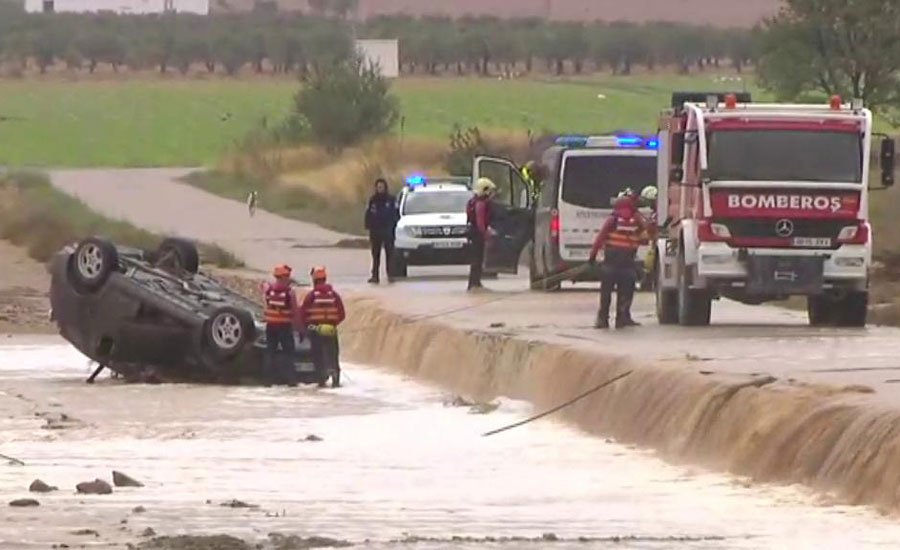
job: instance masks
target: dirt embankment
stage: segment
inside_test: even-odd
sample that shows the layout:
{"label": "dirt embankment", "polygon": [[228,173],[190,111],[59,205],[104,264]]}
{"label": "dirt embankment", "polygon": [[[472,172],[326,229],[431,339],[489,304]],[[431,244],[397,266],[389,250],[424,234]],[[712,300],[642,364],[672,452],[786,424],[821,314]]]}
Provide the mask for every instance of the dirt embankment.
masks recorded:
{"label": "dirt embankment", "polygon": [[18,333],[49,333],[55,330],[48,318],[49,302],[47,293],[49,286],[49,276],[43,265],[29,257],[24,249],[15,246],[0,239],[0,335]]}
{"label": "dirt embankment", "polygon": [[800,384],[765,376],[737,381],[661,364],[648,363],[507,336],[459,330],[435,322],[406,322],[402,316],[383,310],[375,299],[350,300],[352,314],[343,332],[342,350],[353,360],[390,367],[437,383],[459,393],[485,401],[501,395],[532,402],[539,411],[554,406],[625,371],[634,370],[630,376],[558,413],[558,417],[591,433],[613,437],[622,442],[653,448],[669,459],[699,463],[764,482],[802,483],[853,504],[869,504],[891,513],[900,509],[900,432],[900,410],[889,409],[866,397],[861,388],[838,388]]}

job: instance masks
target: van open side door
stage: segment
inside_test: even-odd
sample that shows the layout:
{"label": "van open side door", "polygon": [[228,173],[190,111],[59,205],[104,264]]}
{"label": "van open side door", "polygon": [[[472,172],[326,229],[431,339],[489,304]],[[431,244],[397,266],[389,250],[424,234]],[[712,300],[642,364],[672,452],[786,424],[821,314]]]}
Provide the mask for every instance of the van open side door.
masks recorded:
{"label": "van open side door", "polygon": [[491,179],[497,187],[497,193],[491,204],[491,222],[490,226],[493,232],[487,237],[484,266],[485,272],[517,274],[519,259],[524,248],[534,238],[534,213],[530,203],[530,195],[528,186],[522,177],[519,168],[511,161],[499,158],[480,156],[474,159],[473,172],[473,183],[483,176]]}

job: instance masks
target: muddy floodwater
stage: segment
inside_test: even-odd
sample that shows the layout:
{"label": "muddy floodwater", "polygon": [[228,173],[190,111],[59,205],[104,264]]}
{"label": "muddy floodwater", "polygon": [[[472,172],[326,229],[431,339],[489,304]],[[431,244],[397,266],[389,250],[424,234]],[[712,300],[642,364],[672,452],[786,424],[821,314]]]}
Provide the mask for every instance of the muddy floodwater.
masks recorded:
{"label": "muddy floodwater", "polygon": [[[900,544],[900,523],[864,507],[838,506],[796,487],[751,486],[745,480],[665,463],[650,453],[579,433],[551,421],[540,421],[486,439],[479,434],[521,419],[534,412],[529,404],[502,400],[497,410],[481,415],[442,391],[366,366],[345,364],[346,386],[341,389],[123,385],[104,376],[92,387],[83,382],[89,371],[87,360],[57,339],[13,339],[0,347],[0,452],[23,460],[25,466],[0,462],[0,549],[51,548],[55,543],[96,548],[140,542],[149,527],[158,535],[227,533],[254,543],[265,541],[269,533],[327,536],[372,548],[549,548],[720,549],[793,548],[897,548]],[[75,484],[100,477],[111,481],[111,470],[120,470],[145,483],[145,487],[118,489],[110,496],[75,495]],[[55,493],[33,495],[26,489],[36,477],[61,489]],[[11,508],[6,503],[25,496],[39,499],[40,507]],[[501,537],[522,537],[530,540],[493,542]],[[237,500],[251,507],[222,506]],[[87,528],[97,533],[73,534]]]}

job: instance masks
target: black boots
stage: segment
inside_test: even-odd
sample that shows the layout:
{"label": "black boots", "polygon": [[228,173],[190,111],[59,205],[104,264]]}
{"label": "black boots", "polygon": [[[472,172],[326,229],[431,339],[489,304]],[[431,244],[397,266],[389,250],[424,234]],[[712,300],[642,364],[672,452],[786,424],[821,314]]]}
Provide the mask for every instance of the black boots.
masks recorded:
{"label": "black boots", "polygon": [[[615,324],[615,329],[622,329],[632,327],[642,326],[641,325],[629,317],[623,316],[617,316]],[[607,329],[610,327],[608,318],[608,314],[604,314],[599,311],[594,324],[594,329]]]}

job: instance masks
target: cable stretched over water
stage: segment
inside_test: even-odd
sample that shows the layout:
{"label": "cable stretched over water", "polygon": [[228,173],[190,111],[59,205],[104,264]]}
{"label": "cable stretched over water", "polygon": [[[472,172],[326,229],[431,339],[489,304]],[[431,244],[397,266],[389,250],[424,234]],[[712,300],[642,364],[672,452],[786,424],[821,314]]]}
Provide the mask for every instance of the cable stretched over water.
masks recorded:
{"label": "cable stretched over water", "polygon": [[553,408],[534,416],[507,426],[487,432],[482,434],[482,437],[491,436],[523,425],[547,416],[564,408],[571,405],[593,393],[594,393],[631,374],[633,371],[629,370],[612,378]]}
{"label": "cable stretched over water", "polygon": [[[404,318],[400,320],[400,324],[407,324],[420,321],[427,320],[452,314],[479,308],[494,303],[513,298],[532,291],[533,287],[532,288],[506,293],[491,299],[472,304]],[[565,280],[578,275],[589,267],[587,265],[581,265],[570,269],[561,273],[548,277],[537,283],[546,283],[546,281]],[[345,335],[354,334],[371,330],[375,327],[359,327],[358,329],[341,332]]]}

